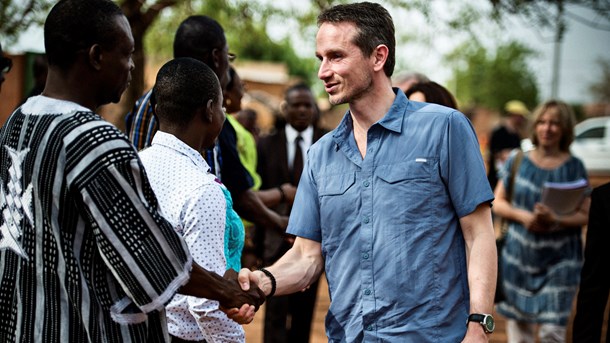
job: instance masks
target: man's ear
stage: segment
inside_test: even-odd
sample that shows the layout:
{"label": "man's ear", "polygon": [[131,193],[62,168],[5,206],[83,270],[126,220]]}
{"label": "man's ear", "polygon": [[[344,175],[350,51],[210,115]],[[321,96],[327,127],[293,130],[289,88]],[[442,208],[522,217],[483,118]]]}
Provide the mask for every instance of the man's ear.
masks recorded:
{"label": "man's ear", "polygon": [[91,66],[95,69],[99,71],[101,69],[101,65],[103,58],[103,54],[101,46],[98,44],[94,44],[89,48],[87,58],[88,56],[88,61]]}
{"label": "man's ear", "polygon": [[204,112],[204,117],[205,121],[210,123],[212,122],[213,114],[213,107],[212,109],[213,104],[213,100],[211,99],[207,101]]}
{"label": "man's ear", "polygon": [[374,50],[372,54],[373,63],[374,67],[373,67],[375,71],[383,70],[385,64],[387,60],[389,53],[389,49],[386,45],[382,44],[377,46]]}
{"label": "man's ear", "polygon": [[214,48],[212,51],[211,56],[212,54],[212,61],[214,65],[215,69],[215,70],[220,66],[220,62],[222,55],[221,55],[223,51],[220,49]]}

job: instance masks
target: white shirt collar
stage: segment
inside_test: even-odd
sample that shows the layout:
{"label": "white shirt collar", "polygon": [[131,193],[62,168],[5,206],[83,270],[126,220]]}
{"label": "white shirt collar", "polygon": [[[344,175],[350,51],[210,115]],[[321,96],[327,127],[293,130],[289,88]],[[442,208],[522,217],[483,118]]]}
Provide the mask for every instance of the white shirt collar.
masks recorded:
{"label": "white shirt collar", "polygon": [[313,126],[311,125],[307,127],[304,131],[300,132],[293,128],[290,124],[285,124],[285,130],[287,143],[293,144],[296,137],[300,134],[303,139],[303,145],[306,150],[312,144],[313,138]]}
{"label": "white shirt collar", "polygon": [[92,112],[91,110],[81,105],[71,101],[57,99],[40,95],[28,98],[26,102],[21,107],[21,112],[25,114],[39,114],[37,113],[46,114],[68,113],[83,112]]}
{"label": "white shirt collar", "polygon": [[206,172],[210,170],[209,166],[201,154],[201,153],[189,146],[185,143],[176,137],[172,134],[158,130],[155,134],[152,141],[152,145],[159,145],[164,146],[177,152],[188,157],[195,165],[201,168]]}

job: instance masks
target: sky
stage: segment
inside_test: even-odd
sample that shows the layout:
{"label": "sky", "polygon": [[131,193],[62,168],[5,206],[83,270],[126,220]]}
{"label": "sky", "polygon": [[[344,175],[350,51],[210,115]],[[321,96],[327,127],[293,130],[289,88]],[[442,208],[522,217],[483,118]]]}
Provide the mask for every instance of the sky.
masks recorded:
{"label": "sky", "polygon": [[[610,31],[604,31],[592,28],[574,20],[568,20],[568,30],[561,48],[559,83],[558,95],[560,99],[571,102],[588,102],[594,100],[589,91],[590,85],[600,80],[602,72],[598,60],[602,59],[610,60]],[[522,28],[514,32],[525,38],[527,42],[540,51],[541,56],[532,62],[532,69],[536,72],[543,99],[549,97],[551,93],[552,63],[554,46],[552,35],[547,33],[543,35],[532,29]],[[582,15],[591,18],[593,14],[587,11],[577,11]]]}
{"label": "sky", "polygon": [[[600,79],[601,70],[597,60],[602,59],[610,60],[610,32],[592,28],[572,19],[568,19],[568,29],[561,47],[558,98],[573,103],[587,103],[594,100],[589,91],[589,86]],[[451,71],[442,60],[442,56],[453,49],[454,45],[450,39],[434,34],[435,29],[417,17],[404,18],[403,14],[391,12],[396,26],[397,36],[406,28],[416,35],[421,34],[431,35],[435,38],[426,45],[409,43],[401,45],[398,41],[397,54],[397,73],[402,68],[420,71],[439,83],[446,84],[451,75]],[[530,67],[537,77],[541,100],[548,99],[551,95],[552,65],[554,46],[552,32],[545,32],[529,27],[520,18],[509,18],[505,30],[500,34],[519,40],[537,51],[539,56],[531,60]],[[22,35],[16,45],[4,48],[7,52],[16,53],[25,51],[40,52],[44,51],[42,28],[29,28]],[[301,37],[292,35],[297,53],[306,56],[313,56],[315,51],[315,37]],[[271,37],[280,39],[298,29],[289,23],[282,22],[275,25],[271,24],[268,28]],[[575,8],[569,10],[582,17],[591,19],[596,17],[591,11]],[[287,0],[274,0],[286,6],[303,7],[306,1],[294,2]],[[488,4],[489,0],[468,0],[478,2],[484,7]],[[270,0],[258,0],[264,2]]]}

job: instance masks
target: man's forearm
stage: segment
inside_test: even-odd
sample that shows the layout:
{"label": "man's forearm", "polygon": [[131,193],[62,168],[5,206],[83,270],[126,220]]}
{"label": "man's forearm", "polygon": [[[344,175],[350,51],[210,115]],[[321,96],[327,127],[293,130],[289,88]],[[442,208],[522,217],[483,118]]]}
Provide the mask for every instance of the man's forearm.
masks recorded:
{"label": "man's forearm", "polygon": [[275,229],[283,233],[287,225],[288,218],[280,215],[267,208],[252,190],[247,190],[242,192],[234,199],[236,211],[242,218],[252,222],[262,227],[267,227]]}
{"label": "man's forearm", "polygon": [[286,183],[281,185],[277,187],[261,190],[256,191],[255,193],[264,205],[269,208],[272,208],[280,204],[284,203],[293,204],[294,198],[296,192],[296,188],[291,185]]}
{"label": "man's forearm", "polygon": [[[302,291],[318,280],[323,270],[324,261],[321,254],[314,249],[310,250],[302,250],[299,245],[303,243],[303,238],[298,238],[295,242],[296,246],[292,248],[274,264],[266,269],[274,276],[276,283],[276,288],[275,295],[281,295],[290,294]],[[269,294],[271,287],[271,279],[265,275],[261,274],[259,278],[260,282],[259,286],[263,290],[265,294]]]}

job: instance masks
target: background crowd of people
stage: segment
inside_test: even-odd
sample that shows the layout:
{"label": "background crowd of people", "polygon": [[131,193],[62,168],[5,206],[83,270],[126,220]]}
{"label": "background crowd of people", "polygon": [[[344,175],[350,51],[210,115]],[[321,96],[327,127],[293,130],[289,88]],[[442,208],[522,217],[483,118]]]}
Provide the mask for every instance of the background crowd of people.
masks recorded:
{"label": "background crowd of people", "polygon": [[[119,8],[109,0],[61,0],[53,7],[45,23],[45,54],[35,62],[36,85],[0,130],[1,229],[0,234],[0,341],[183,342],[245,342],[244,329],[265,301],[263,342],[309,342],[320,276],[327,278],[331,303],[326,319],[328,341],[487,342],[494,329],[493,312],[507,319],[507,342],[599,342],[610,285],[604,274],[610,223],[610,185],[597,186],[571,213],[558,213],[540,201],[545,183],[589,180],[582,161],[570,154],[576,120],[570,105],[558,100],[546,100],[531,112],[519,99],[506,102],[501,123],[489,136],[489,156],[483,156],[473,127],[449,89],[418,72],[394,74],[395,38],[393,17],[381,5],[367,2],[333,6],[319,14],[315,53],[320,62],[318,74],[332,105],[348,104],[348,110],[338,126],[329,132],[319,126],[321,113],[311,86],[300,82],[287,86],[271,133],[261,135],[255,110],[242,107],[245,90],[221,25],[210,16],[192,15],[178,25],[174,39],[174,57],[159,70],[153,88],[144,93],[126,116],[125,134],[95,113],[101,105],[119,100],[130,78],[134,42],[128,22]],[[508,222],[503,248],[496,252],[494,227],[502,220]],[[0,88],[12,65],[0,47]],[[503,289],[504,298],[494,304],[495,286]],[[569,318],[574,318],[573,337],[568,337]]]}

